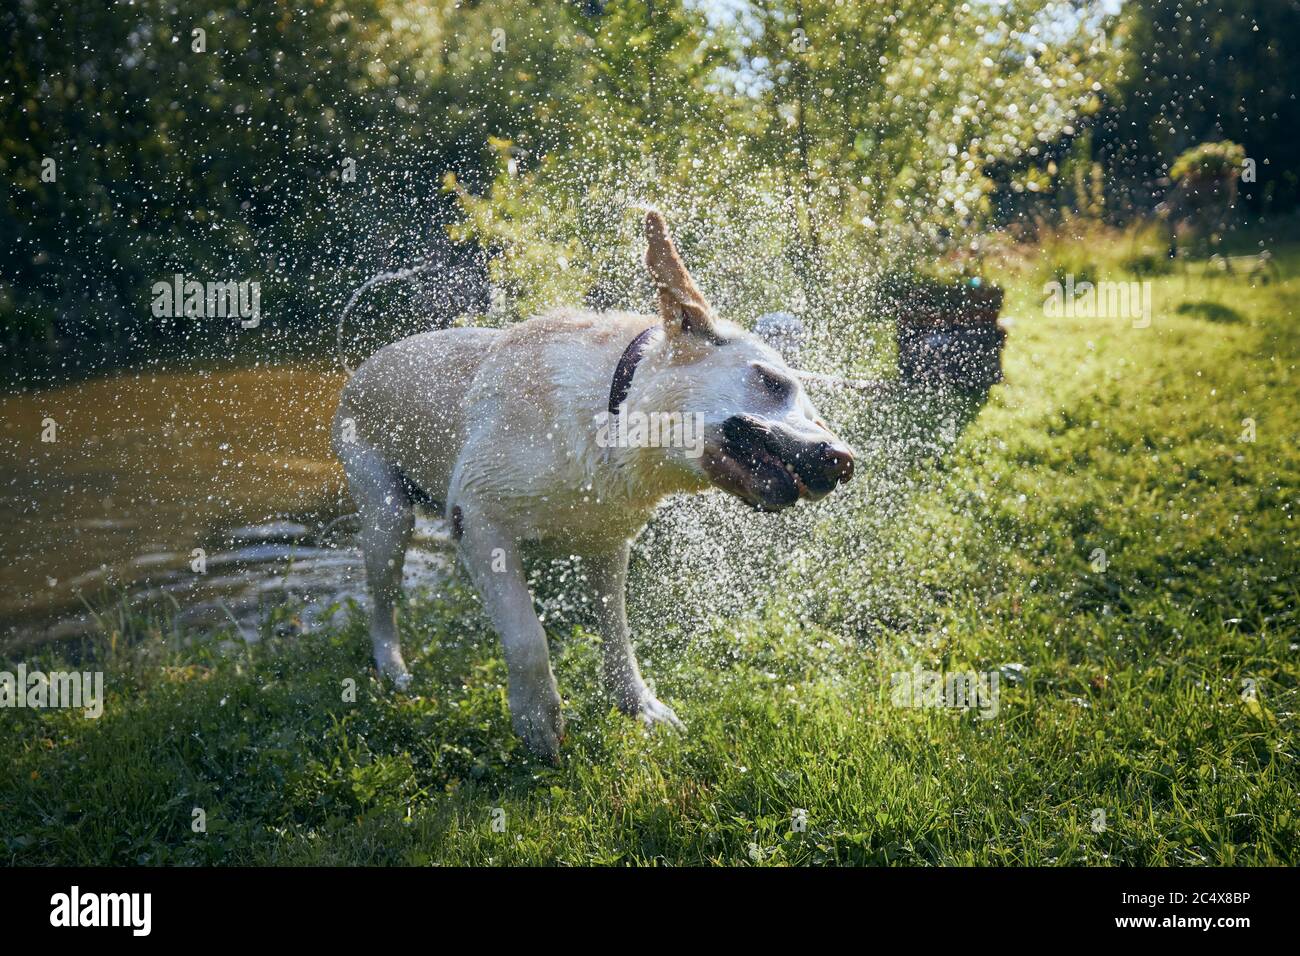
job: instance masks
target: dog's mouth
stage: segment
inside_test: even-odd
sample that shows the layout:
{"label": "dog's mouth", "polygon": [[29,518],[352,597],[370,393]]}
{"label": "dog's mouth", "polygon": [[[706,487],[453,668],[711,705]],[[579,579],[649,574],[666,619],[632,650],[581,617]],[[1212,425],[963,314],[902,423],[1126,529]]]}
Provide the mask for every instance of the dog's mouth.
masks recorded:
{"label": "dog's mouth", "polygon": [[844,446],[834,442],[802,440],[781,426],[748,415],[728,417],[711,441],[706,442],[702,463],[706,473],[714,485],[740,498],[759,510],[776,513],[793,505],[800,499],[818,500],[852,475],[853,454]]}
{"label": "dog's mouth", "polygon": [[748,455],[737,455],[723,444],[713,448],[706,447],[703,459],[704,468],[714,485],[741,498],[759,510],[775,512],[795,504],[806,487],[794,472],[776,456],[761,448]]}

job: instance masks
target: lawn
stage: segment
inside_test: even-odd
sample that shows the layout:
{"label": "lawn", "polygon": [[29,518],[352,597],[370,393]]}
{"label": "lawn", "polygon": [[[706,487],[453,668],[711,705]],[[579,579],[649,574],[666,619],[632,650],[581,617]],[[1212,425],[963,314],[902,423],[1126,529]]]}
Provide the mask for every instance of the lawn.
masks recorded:
{"label": "lawn", "polygon": [[[108,701],[98,721],[67,711],[0,710],[0,860],[15,864],[890,864],[1243,865],[1300,863],[1300,771],[1297,749],[1300,577],[1294,522],[1300,488],[1300,336],[1293,305],[1300,290],[1300,245],[1280,249],[1281,283],[1175,274],[1154,278],[1150,328],[1121,319],[1048,318],[1041,309],[1043,270],[1031,264],[1008,276],[1006,381],[976,410],[937,398],[907,409],[855,408],[831,399],[826,410],[860,447],[865,473],[838,499],[779,518],[747,516],[736,502],[710,501],[695,525],[679,503],[647,535],[631,601],[643,669],[689,727],[687,735],[650,734],[609,710],[598,692],[596,640],[554,599],[552,652],[570,726],[560,767],[533,762],[510,733],[501,656],[471,593],[458,586],[415,598],[402,627],[416,682],[409,697],[387,692],[371,675],[362,619],[344,608],[336,627],[304,636],[276,636],[285,608],[257,644],[178,634],[163,615],[108,611],[102,639],[24,657],[29,669],[104,669]],[[997,713],[895,705],[894,675],[915,668],[997,675]],[[743,523],[770,548],[755,562],[711,550],[698,533],[720,523]]]}

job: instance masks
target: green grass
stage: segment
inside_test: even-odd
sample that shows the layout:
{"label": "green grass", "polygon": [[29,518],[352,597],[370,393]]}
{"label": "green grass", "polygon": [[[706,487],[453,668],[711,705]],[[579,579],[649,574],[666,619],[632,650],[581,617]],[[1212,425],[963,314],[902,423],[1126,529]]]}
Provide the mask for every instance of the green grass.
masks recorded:
{"label": "green grass", "polygon": [[[15,864],[1238,864],[1300,864],[1300,783],[1296,732],[1300,583],[1294,525],[1300,487],[1300,330],[1291,304],[1300,292],[1300,247],[1278,255],[1286,282],[1253,287],[1243,279],[1158,276],[1150,329],[1116,319],[1046,319],[1037,305],[1045,265],[1009,283],[1007,378],[942,459],[910,469],[912,492],[863,549],[847,512],[819,527],[825,558],[790,579],[825,584],[825,597],[791,611],[779,596],[758,620],[666,635],[638,631],[644,667],[690,728],[687,736],[647,735],[601,703],[594,637],[567,625],[552,646],[570,726],[561,767],[533,763],[510,734],[501,657],[471,594],[456,592],[407,613],[404,638],[416,677],[414,696],[389,695],[369,676],[368,645],[360,621],[304,638],[268,638],[258,645],[182,640],[165,622],[127,613],[96,642],[27,659],[30,668],[76,659],[106,670],[107,712],[96,722],[69,712],[0,711],[0,859]],[[918,663],[936,670],[1001,670],[998,716],[892,706],[890,675]],[[1241,442],[1244,418],[1255,419],[1256,441]],[[206,833],[192,831],[194,807],[206,812]],[[1120,278],[1104,260],[1098,276]]]}

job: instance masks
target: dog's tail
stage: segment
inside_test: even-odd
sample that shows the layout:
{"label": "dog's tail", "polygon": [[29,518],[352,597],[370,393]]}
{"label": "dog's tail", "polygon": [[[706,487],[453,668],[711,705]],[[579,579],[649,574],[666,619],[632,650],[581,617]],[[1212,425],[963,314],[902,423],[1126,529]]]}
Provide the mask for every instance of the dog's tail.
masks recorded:
{"label": "dog's tail", "polygon": [[394,281],[405,280],[432,267],[437,263],[432,259],[428,259],[421,263],[404,269],[375,274],[354,291],[339,316],[336,332],[336,350],[342,368],[351,376],[355,370],[346,360],[343,347],[343,336],[346,317],[363,294],[372,287]]}

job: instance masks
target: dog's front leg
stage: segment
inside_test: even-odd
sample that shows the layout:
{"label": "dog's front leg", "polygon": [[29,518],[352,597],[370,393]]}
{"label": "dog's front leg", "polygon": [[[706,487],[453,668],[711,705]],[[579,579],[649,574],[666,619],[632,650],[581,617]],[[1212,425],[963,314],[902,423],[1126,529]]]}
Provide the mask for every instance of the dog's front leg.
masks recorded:
{"label": "dog's front leg", "polygon": [[560,697],[550,665],[546,636],[533,607],[516,541],[471,508],[462,508],[460,514],[462,558],[481,597],[488,615],[501,638],[508,671],[508,697],[514,730],[535,754],[553,762],[557,760],[560,741],[564,732]]}
{"label": "dog's front leg", "polygon": [[629,548],[626,542],[610,552],[584,556],[596,608],[597,623],[603,646],[602,675],[606,689],[622,712],[639,718],[650,728],[663,723],[680,730],[685,728],[672,709],[657,699],[644,682],[631,644],[626,617],[625,595]]}

